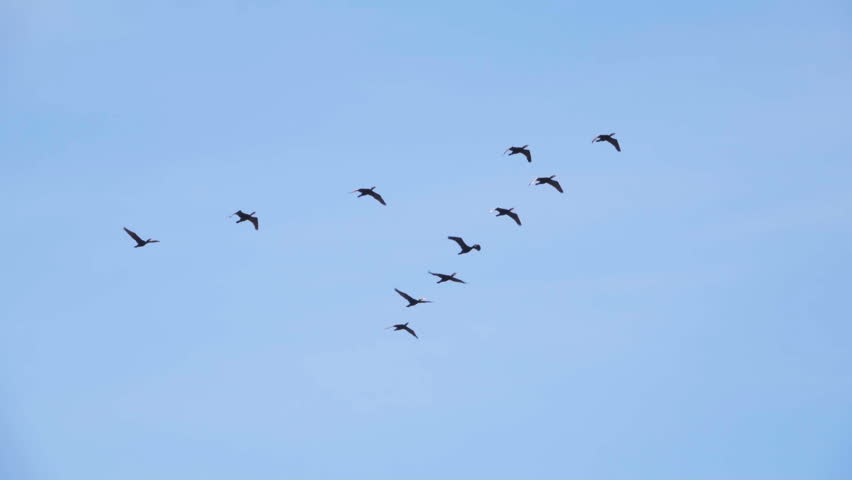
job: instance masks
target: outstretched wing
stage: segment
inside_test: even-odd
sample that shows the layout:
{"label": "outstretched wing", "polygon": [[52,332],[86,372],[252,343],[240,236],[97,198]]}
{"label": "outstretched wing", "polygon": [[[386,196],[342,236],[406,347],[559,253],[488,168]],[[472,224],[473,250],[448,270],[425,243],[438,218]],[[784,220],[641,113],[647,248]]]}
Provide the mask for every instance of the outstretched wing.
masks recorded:
{"label": "outstretched wing", "polygon": [[530,164],[531,162],[531,153],[529,150],[525,149],[523,150],[521,150],[521,152],[527,159]]}
{"label": "outstretched wing", "polygon": [[514,220],[520,227],[521,223],[521,222],[518,215],[515,212],[509,211],[505,214]]}
{"label": "outstretched wing", "polygon": [[466,282],[462,280],[455,277],[450,276],[449,278],[448,276],[448,280],[459,283],[465,284]]}
{"label": "outstretched wing", "polygon": [[259,221],[257,217],[249,217],[248,219],[253,225],[256,231],[257,230],[259,229]]}
{"label": "outstretched wing", "polygon": [[123,228],[128,235],[134,240],[138,243],[144,243],[144,241],[134,232],[130,230],[125,227],[123,227]]}
{"label": "outstretched wing", "polygon": [[416,302],[416,300],[412,297],[406,293],[401,291],[400,290],[395,288],[394,290],[401,296],[405,299],[410,302]]}
{"label": "outstretched wing", "polygon": [[411,328],[407,326],[403,326],[403,328],[402,329],[406,331],[416,338],[419,338],[416,334]]}
{"label": "outstretched wing", "polygon": [[448,240],[449,239],[456,242],[462,249],[468,248],[462,237],[448,236]]}
{"label": "outstretched wing", "polygon": [[374,198],[382,204],[382,205],[386,205],[386,203],[383,199],[381,195],[369,189],[366,193]]}
{"label": "outstretched wing", "polygon": [[606,140],[615,147],[616,150],[620,152],[621,150],[617,139],[610,137],[606,139]]}
{"label": "outstretched wing", "polygon": [[439,274],[428,271],[428,273],[434,276],[441,278],[445,277],[444,276],[443,274]]}
{"label": "outstretched wing", "polygon": [[552,186],[561,193],[564,193],[562,188],[559,182],[555,180],[551,179],[546,179],[545,181]]}

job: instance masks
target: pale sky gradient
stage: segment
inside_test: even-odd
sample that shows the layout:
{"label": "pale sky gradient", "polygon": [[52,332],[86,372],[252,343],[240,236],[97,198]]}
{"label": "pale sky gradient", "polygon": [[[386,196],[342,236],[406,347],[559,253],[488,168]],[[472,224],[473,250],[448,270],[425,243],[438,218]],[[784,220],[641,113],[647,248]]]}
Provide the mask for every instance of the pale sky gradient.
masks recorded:
{"label": "pale sky gradient", "polygon": [[[325,479],[726,479],[852,479],[852,188],[852,4],[845,1],[591,2],[369,2],[0,0],[0,197],[5,215],[0,231],[0,478],[16,480]],[[535,176],[558,174],[566,193],[526,185]],[[446,235],[461,235],[484,250],[459,257]],[[238,209],[258,212],[260,232],[226,217]],[[123,225],[163,242],[134,250]],[[535,162],[501,155],[506,146],[530,144]],[[436,300],[407,310],[393,288]],[[470,284],[436,284],[427,271],[456,272]],[[524,226],[487,213],[495,206],[516,207]],[[346,192],[374,185],[389,206]],[[616,131],[624,152],[590,140]],[[409,320],[421,339],[383,328]]]}

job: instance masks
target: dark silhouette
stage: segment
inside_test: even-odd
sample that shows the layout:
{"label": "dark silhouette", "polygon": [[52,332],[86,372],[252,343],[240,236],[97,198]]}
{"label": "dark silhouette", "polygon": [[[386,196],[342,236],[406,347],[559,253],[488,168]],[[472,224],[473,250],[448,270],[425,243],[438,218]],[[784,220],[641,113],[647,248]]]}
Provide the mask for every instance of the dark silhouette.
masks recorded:
{"label": "dark silhouette", "polygon": [[458,244],[461,249],[462,250],[458,253],[459,255],[467,253],[474,249],[480,252],[481,248],[480,244],[475,244],[472,246],[468,246],[461,237],[449,236],[447,238],[454,241]]}
{"label": "dark silhouette", "polygon": [[136,248],[142,247],[150,243],[159,243],[159,240],[155,240],[150,238],[146,240],[143,240],[134,232],[123,226],[124,231],[138,244],[133,247]]}
{"label": "dark silhouette", "polygon": [[380,194],[379,194],[374,191],[376,187],[374,186],[368,189],[366,188],[361,188],[354,190],[349,193],[354,193],[359,192],[358,198],[362,197],[366,195],[370,196],[374,198],[383,205],[386,205],[386,203]]}
{"label": "dark silhouette", "polygon": [[502,216],[507,216],[511,218],[520,226],[521,222],[518,215],[512,211],[515,209],[513,208],[506,209],[498,207],[490,211],[493,212],[497,211],[497,217]]}
{"label": "dark silhouette", "polygon": [[557,176],[553,175],[549,177],[539,177],[530,182],[531,186],[534,182],[536,186],[537,185],[547,184],[552,186],[561,193],[564,193],[562,188],[558,181],[553,179]]}
{"label": "dark silhouette", "polygon": [[415,299],[409,295],[395,288],[394,290],[401,296],[410,303],[405,307],[411,307],[418,304],[423,303],[434,303],[425,299],[426,298]]}
{"label": "dark silhouette", "polygon": [[407,326],[408,322],[404,323],[406,324],[398,324],[385,328],[388,329],[392,328],[395,330],[393,331],[398,331],[403,330],[409,333],[416,338],[419,338],[413,330]]}
{"label": "dark silhouette", "polygon": [[428,273],[432,275],[440,278],[440,280],[436,283],[440,284],[449,281],[465,284],[466,282],[462,280],[455,277],[456,271],[450,275],[443,274],[439,273],[434,273],[430,271]]}
{"label": "dark silhouette", "polygon": [[255,230],[259,230],[259,221],[257,217],[253,216],[256,212],[253,212],[249,214],[244,213],[240,209],[232,215],[237,215],[240,219],[235,223],[240,223],[246,221],[251,222],[254,226]]}
{"label": "dark silhouette", "polygon": [[521,153],[527,158],[528,163],[531,163],[531,152],[527,149],[528,145],[525,145],[521,147],[515,147],[513,146],[508,148],[504,153],[511,152],[507,154],[510,156]]}
{"label": "dark silhouette", "polygon": [[597,136],[593,139],[592,143],[605,141],[608,142],[615,147],[615,149],[619,152],[621,151],[619,143],[617,139],[613,138],[616,133],[611,133],[609,134],[602,134]]}

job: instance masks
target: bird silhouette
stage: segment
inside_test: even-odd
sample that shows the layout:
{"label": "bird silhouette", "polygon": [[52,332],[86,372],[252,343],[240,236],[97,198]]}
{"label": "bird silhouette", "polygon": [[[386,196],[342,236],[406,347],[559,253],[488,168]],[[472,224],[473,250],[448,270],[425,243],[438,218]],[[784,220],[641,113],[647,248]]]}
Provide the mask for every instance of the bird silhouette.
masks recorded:
{"label": "bird silhouette", "polygon": [[498,212],[496,216],[507,216],[511,218],[520,226],[521,222],[518,215],[513,212],[514,208],[505,209],[503,208],[497,207],[489,212]]}
{"label": "bird silhouette", "polygon": [[616,133],[611,133],[609,134],[602,134],[597,136],[593,139],[592,143],[605,141],[608,142],[619,152],[621,151],[619,143],[617,139],[613,138]]}
{"label": "bird silhouette", "polygon": [[370,196],[374,198],[383,205],[386,205],[386,203],[380,194],[379,194],[374,191],[376,187],[374,186],[370,188],[361,188],[354,190],[349,193],[354,193],[359,192],[358,198],[362,197],[366,195]]}
{"label": "bird silhouette", "polygon": [[462,280],[455,277],[456,271],[450,275],[438,273],[434,273],[430,271],[428,273],[439,278],[438,284],[443,283],[449,281],[465,284],[466,282]]}
{"label": "bird silhouette", "polygon": [[411,307],[418,304],[423,303],[434,303],[431,301],[429,301],[424,298],[415,299],[406,293],[399,290],[395,288],[394,290],[401,296],[410,303],[405,307]]}
{"label": "bird silhouette", "polygon": [[504,153],[505,154],[509,151],[508,155],[511,156],[519,153],[524,155],[527,159],[528,163],[531,163],[531,152],[527,149],[528,145],[525,145],[521,147],[515,147],[513,146],[508,148]]}
{"label": "bird silhouette", "polygon": [[482,247],[478,244],[474,244],[473,246],[468,246],[461,237],[449,236],[447,238],[456,242],[462,250],[457,254],[465,254],[475,249],[475,250],[480,251]]}
{"label": "bird silhouette", "polygon": [[388,329],[393,328],[395,332],[396,331],[400,331],[401,330],[405,331],[409,333],[416,338],[419,338],[413,330],[409,327],[408,326],[408,322],[404,323],[406,324],[398,324],[385,328]]}
{"label": "bird silhouette", "polygon": [[142,247],[150,243],[159,243],[159,240],[155,240],[150,238],[146,240],[144,240],[138,235],[134,232],[123,226],[124,231],[138,244],[133,247],[136,248]]}
{"label": "bird silhouette", "polygon": [[247,214],[240,210],[231,215],[237,215],[240,219],[235,223],[240,223],[246,221],[251,222],[254,226],[255,230],[259,230],[259,222],[258,218],[253,215],[257,212],[254,212]]}
{"label": "bird silhouette", "polygon": [[534,182],[536,186],[537,185],[547,184],[552,186],[561,193],[564,193],[562,188],[558,181],[554,180],[557,175],[553,175],[549,177],[539,177],[531,181],[530,184],[531,186]]}

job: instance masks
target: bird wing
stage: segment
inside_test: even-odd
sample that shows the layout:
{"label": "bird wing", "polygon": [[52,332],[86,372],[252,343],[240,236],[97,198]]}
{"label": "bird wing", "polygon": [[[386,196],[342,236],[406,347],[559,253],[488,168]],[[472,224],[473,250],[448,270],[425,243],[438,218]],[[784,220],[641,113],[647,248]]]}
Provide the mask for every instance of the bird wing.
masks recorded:
{"label": "bird wing", "polygon": [[382,205],[386,205],[386,204],[381,195],[371,190],[370,190],[366,193],[371,196],[381,203]]}
{"label": "bird wing", "polygon": [[546,183],[547,183],[551,185],[561,193],[564,193],[562,188],[558,181],[551,179],[546,179]]}
{"label": "bird wing", "polygon": [[448,280],[459,283],[461,283],[465,284],[466,282],[460,279],[453,277],[449,277]]}
{"label": "bird wing", "polygon": [[416,338],[419,338],[416,334],[411,328],[407,326],[403,326],[403,330],[407,331],[409,333]]}
{"label": "bird wing", "polygon": [[123,227],[127,234],[132,238],[138,243],[144,243],[144,241],[134,232],[130,230],[125,227]]}
{"label": "bird wing", "polygon": [[620,152],[621,150],[617,139],[611,137],[606,140],[610,143],[616,148],[616,150]]}
{"label": "bird wing", "polygon": [[443,274],[434,273],[430,271],[428,273],[434,276],[441,278],[445,277],[444,276]]}
{"label": "bird wing", "polygon": [[532,163],[531,162],[531,152],[528,150],[525,149],[520,152],[527,158],[528,162]]}
{"label": "bird wing", "polygon": [[416,300],[412,297],[404,292],[400,291],[400,290],[395,288],[394,290],[401,296],[405,299],[410,302],[416,302]]}
{"label": "bird wing", "polygon": [[255,230],[258,230],[259,228],[259,221],[257,217],[249,217],[248,219],[254,226]]}
{"label": "bird wing", "polygon": [[468,248],[462,237],[448,236],[448,239],[455,241],[462,249]]}
{"label": "bird wing", "polygon": [[511,151],[513,147],[511,147],[507,148],[504,152],[504,156],[507,152],[510,152]]}
{"label": "bird wing", "polygon": [[518,215],[515,212],[509,211],[505,214],[511,217],[520,227],[521,223],[521,222]]}

